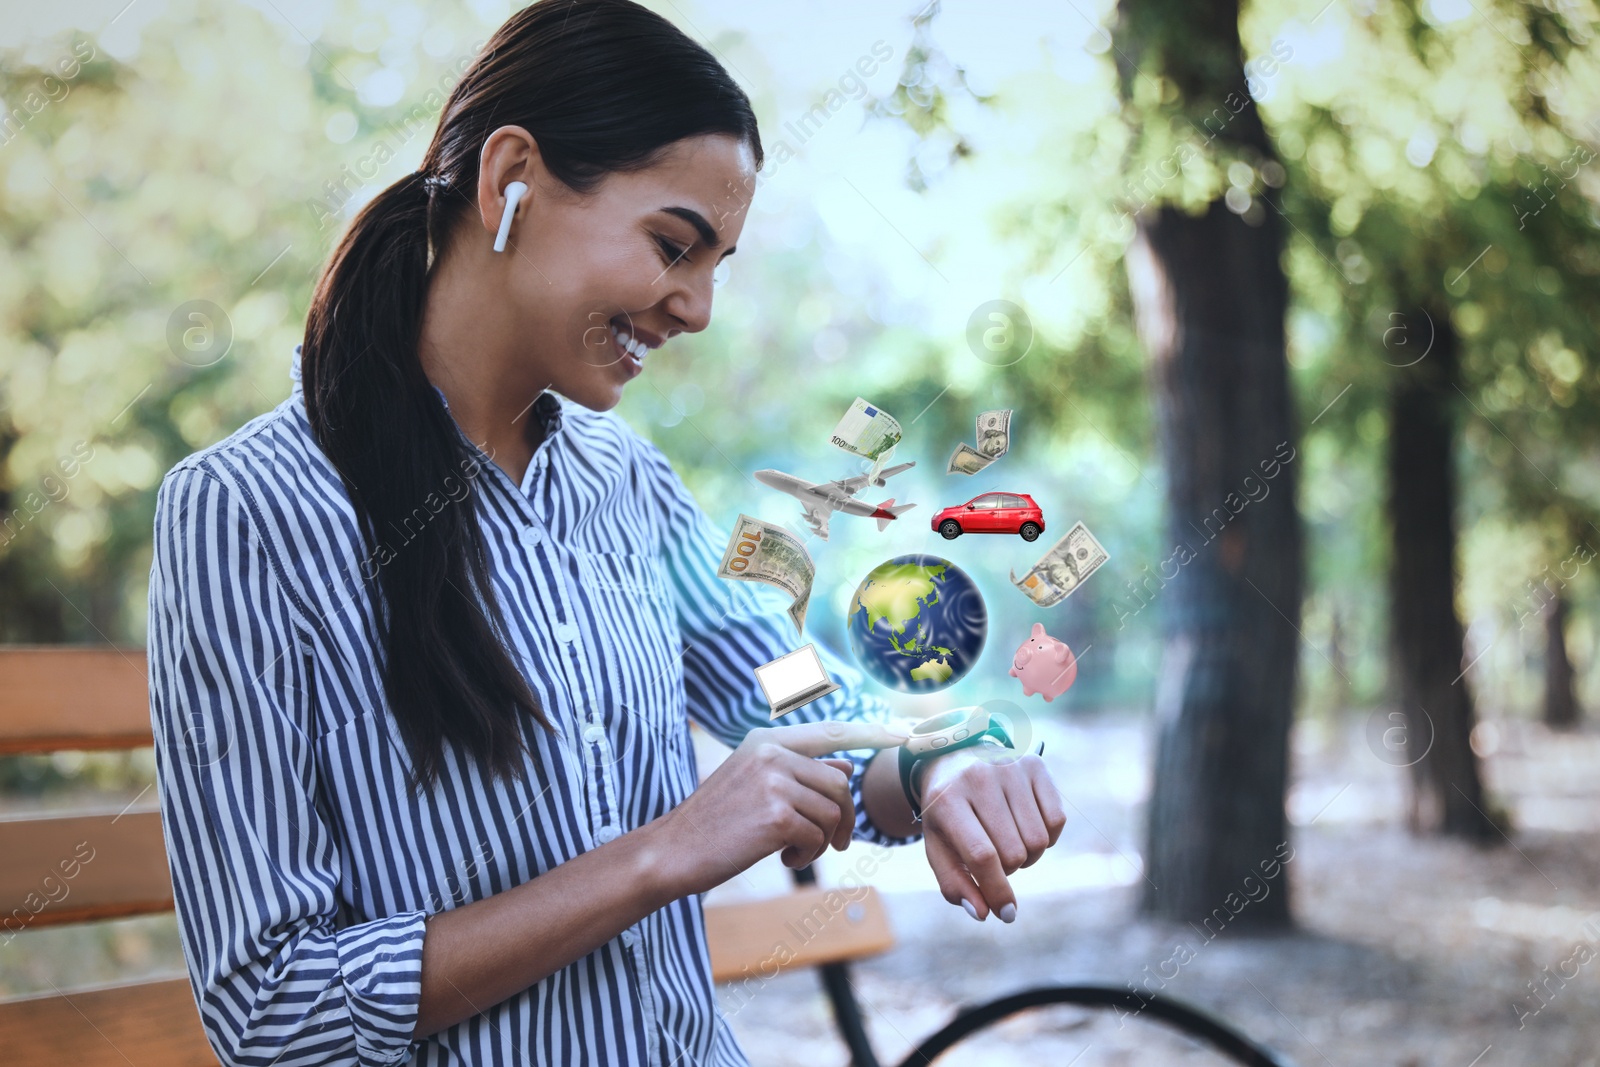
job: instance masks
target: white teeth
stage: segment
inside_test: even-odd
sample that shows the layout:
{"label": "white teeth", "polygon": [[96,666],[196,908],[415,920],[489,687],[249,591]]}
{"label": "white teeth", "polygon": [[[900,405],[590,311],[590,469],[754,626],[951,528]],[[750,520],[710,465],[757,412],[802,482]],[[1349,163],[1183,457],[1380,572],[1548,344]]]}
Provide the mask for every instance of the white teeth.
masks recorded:
{"label": "white teeth", "polygon": [[636,359],[642,362],[649,351],[648,347],[643,342],[636,339],[626,332],[612,325],[611,330],[619,345]]}

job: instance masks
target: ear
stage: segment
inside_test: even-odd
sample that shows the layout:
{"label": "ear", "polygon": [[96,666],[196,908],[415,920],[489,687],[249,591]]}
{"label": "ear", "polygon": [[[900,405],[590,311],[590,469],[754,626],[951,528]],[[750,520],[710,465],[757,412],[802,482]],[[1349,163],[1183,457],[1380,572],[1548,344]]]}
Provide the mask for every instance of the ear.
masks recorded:
{"label": "ear", "polygon": [[526,217],[525,206],[531,209],[535,195],[545,186],[541,183],[546,173],[537,143],[525,127],[505,125],[494,130],[485,140],[480,152],[477,199],[482,228],[489,234],[497,235],[506,202],[503,191],[511,181],[519,180],[530,187],[516,208],[516,214]]}
{"label": "ear", "polygon": [[1045,629],[1042,623],[1034,623],[1031,632],[1031,638],[1038,638],[1044,635]]}

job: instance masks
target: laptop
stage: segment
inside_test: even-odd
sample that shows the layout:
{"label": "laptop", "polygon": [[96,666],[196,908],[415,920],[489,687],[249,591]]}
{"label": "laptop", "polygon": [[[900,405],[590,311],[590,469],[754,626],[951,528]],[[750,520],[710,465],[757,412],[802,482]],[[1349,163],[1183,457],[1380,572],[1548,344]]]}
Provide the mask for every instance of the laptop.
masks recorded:
{"label": "laptop", "polygon": [[772,709],[772,720],[779,717],[840,688],[827,674],[813,645],[809,644],[799,649],[755,668],[755,673]]}

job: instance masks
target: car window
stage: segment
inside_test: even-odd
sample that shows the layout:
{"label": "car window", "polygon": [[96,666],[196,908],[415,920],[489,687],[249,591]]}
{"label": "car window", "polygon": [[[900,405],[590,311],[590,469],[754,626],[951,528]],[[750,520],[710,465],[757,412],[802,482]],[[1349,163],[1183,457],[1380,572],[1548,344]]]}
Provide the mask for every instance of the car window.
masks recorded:
{"label": "car window", "polygon": [[972,506],[979,509],[993,509],[1001,506],[998,495],[991,494],[976,499],[972,502]]}
{"label": "car window", "polygon": [[1028,507],[1027,501],[1019,496],[1011,494],[1004,495],[1004,502],[1002,506],[1006,508],[1024,508]]}

